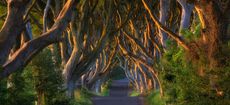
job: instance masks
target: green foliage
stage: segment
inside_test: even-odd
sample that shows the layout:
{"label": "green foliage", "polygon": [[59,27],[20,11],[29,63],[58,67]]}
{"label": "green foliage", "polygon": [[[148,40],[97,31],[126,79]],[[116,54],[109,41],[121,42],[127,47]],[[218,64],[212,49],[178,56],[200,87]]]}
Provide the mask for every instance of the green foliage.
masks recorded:
{"label": "green foliage", "polygon": [[[164,68],[159,72],[165,94],[164,99],[166,104],[175,105],[230,105],[230,99],[229,95],[230,85],[228,81],[230,81],[230,63],[225,63],[230,61],[223,61],[224,66],[208,69],[206,65],[206,58],[200,54],[201,58],[197,63],[193,63],[187,60],[188,55],[186,55],[185,51],[181,48],[176,45],[174,41],[167,40],[167,44],[168,48],[164,54],[161,60],[161,66]],[[196,24],[194,23],[191,29],[192,31],[185,29],[181,31],[185,39],[190,42],[197,40],[200,36],[200,24]],[[215,86],[222,90],[217,90],[224,93],[222,95],[218,95],[216,90],[214,89],[210,80],[213,76],[217,77],[215,81]],[[205,71],[205,76],[203,77],[198,75],[198,70],[202,67]],[[224,55],[218,55],[221,60],[224,57],[229,57],[229,53]],[[226,50],[230,48],[223,46],[222,52],[230,52]]]}
{"label": "green foliage", "polygon": [[99,95],[104,96],[109,96],[109,86],[111,85],[112,81],[113,80],[109,80],[104,83],[103,84],[101,87],[101,94]]}
{"label": "green foliage", "polygon": [[35,88],[36,93],[39,95],[40,92],[44,94],[45,99],[45,103],[48,105],[65,104],[67,105],[69,99],[66,98],[65,93],[65,89],[63,86],[64,82],[62,78],[62,73],[60,69],[57,69],[56,65],[54,63],[52,58],[52,54],[50,50],[48,49],[46,49],[44,50],[34,58],[27,68],[27,69],[32,71],[32,76]]}
{"label": "green foliage", "polygon": [[201,24],[200,23],[196,25],[195,25],[193,30],[191,32],[190,29],[182,29],[180,33],[184,36],[185,39],[190,42],[196,40],[200,37],[201,29]]}
{"label": "green foliage", "polygon": [[160,93],[159,91],[154,91],[150,92],[150,93],[147,97],[146,102],[147,100],[147,105],[165,105],[166,104],[164,99],[161,98]]}
{"label": "green foliage", "polygon": [[27,74],[32,75],[27,72],[21,72],[20,70],[13,74],[12,74],[7,78],[0,81],[0,105],[34,105],[35,99],[35,92],[33,90],[31,78],[27,78]]}
{"label": "green foliage", "polygon": [[[229,95],[230,85],[228,81],[230,80],[230,76],[229,72],[230,70],[229,65],[211,70],[207,70],[206,73],[207,76],[203,77],[199,76],[197,71],[201,65],[205,68],[205,63],[204,63],[200,65],[195,65],[186,59],[186,56],[184,50],[174,45],[170,45],[168,50],[164,55],[161,61],[161,65],[165,68],[159,72],[165,94],[164,99],[167,104],[174,105],[229,105],[230,103],[229,99],[230,99]],[[221,86],[222,91],[224,92],[224,96],[219,96],[217,95],[215,90],[211,87],[210,82],[210,75],[215,75],[219,77],[216,81],[219,86]],[[150,105],[156,105],[156,103],[152,104]],[[151,98],[149,98],[153,100],[155,99]],[[172,43],[174,42],[169,42]]]}
{"label": "green foliage", "polygon": [[0,82],[0,105],[4,105],[5,102],[7,102],[7,93],[6,95],[7,91],[7,83],[6,79],[2,80]]}
{"label": "green foliage", "polygon": [[73,105],[92,105],[92,103],[91,98],[94,94],[89,91],[85,88],[83,88],[75,90],[75,100],[77,103]]}
{"label": "green foliage", "polygon": [[13,74],[12,74],[6,79],[2,81],[1,80],[0,91],[0,96],[1,96],[0,100],[0,104],[3,105],[33,105],[34,103],[34,98],[35,100],[34,93],[30,91],[27,90],[30,90],[30,86],[27,82],[23,76],[23,72],[22,74],[20,71]]}
{"label": "green foliage", "polygon": [[[6,8],[5,6],[0,5],[0,13],[2,17],[3,15],[7,13]],[[0,21],[0,26],[2,26],[4,22],[4,20],[2,18]],[[5,16],[6,16],[7,15],[5,15]]]}
{"label": "green foliage", "polygon": [[29,64],[22,73],[19,69],[19,71],[13,74],[8,78],[0,81],[0,105],[34,105],[35,103],[38,99],[39,92],[40,92],[45,95],[44,96],[44,104],[47,105],[90,105],[92,104],[90,98],[92,95],[85,89],[81,89],[80,94],[77,96],[81,98],[73,99],[71,99],[66,96],[66,90],[64,87],[64,82],[62,78],[62,72],[53,61],[51,52],[49,49],[45,49],[39,53]]}
{"label": "green foliage", "polygon": [[141,95],[140,94],[140,92],[136,91],[132,91],[129,96],[134,97]]}

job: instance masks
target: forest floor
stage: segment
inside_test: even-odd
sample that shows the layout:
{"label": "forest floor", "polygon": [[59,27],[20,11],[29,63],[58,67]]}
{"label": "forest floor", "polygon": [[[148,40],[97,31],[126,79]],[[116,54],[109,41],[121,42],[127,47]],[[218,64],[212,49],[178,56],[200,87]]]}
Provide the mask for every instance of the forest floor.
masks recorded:
{"label": "forest floor", "polygon": [[109,89],[110,91],[109,96],[96,96],[92,98],[93,104],[94,105],[144,105],[143,102],[143,97],[132,97],[128,96],[129,93],[131,89],[130,89],[128,85],[128,81],[126,80],[114,80],[112,83],[112,84]]}

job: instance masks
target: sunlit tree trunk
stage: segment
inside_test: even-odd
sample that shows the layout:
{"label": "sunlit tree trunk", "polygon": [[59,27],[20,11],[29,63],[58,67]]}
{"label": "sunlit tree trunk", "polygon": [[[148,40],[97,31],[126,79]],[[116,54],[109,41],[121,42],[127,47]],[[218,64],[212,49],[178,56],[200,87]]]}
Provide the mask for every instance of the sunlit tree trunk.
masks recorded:
{"label": "sunlit tree trunk", "polygon": [[[160,15],[159,20],[162,24],[163,25],[167,27],[167,24],[166,24],[169,17],[169,13],[170,9],[169,11],[170,7],[170,0],[160,0]],[[165,32],[163,30],[159,29],[159,33],[161,38],[161,43],[163,47],[167,47],[166,46],[165,43],[166,45],[167,36]]]}
{"label": "sunlit tree trunk", "polygon": [[186,40],[184,40],[178,35],[166,27],[161,23],[159,21],[155,15],[154,14],[151,8],[148,4],[149,3],[145,1],[147,0],[142,0],[142,3],[145,8],[148,12],[148,13],[150,16],[150,17],[153,21],[157,27],[161,29],[169,35],[167,36],[169,36],[173,39],[178,43],[178,45],[182,46],[187,52],[188,50],[189,52],[190,48],[188,45],[185,41]]}
{"label": "sunlit tree trunk", "polygon": [[[0,73],[0,79],[1,79],[8,76],[12,73],[24,67],[37,53],[49,45],[56,42],[59,42],[61,39],[60,35],[61,35],[68,25],[69,22],[72,14],[72,10],[74,5],[75,0],[68,0],[57,18],[57,19],[51,29],[45,33],[44,32],[41,36],[26,43],[18,50],[13,54],[10,60],[3,65],[3,69]],[[0,50],[0,56],[4,55],[6,51],[9,48],[4,48],[4,50]],[[16,20],[10,20],[8,21],[12,23],[17,23],[13,21],[18,21]],[[6,60],[1,60],[4,59],[5,59],[7,55],[6,55],[0,60],[4,61]],[[24,25],[19,25],[21,26],[15,26],[15,28],[17,28],[22,26]],[[6,42],[4,41],[3,43],[1,42],[0,46]],[[11,37],[15,36],[12,33]],[[9,40],[16,40],[13,38]],[[15,13],[14,15],[10,14],[14,17]],[[8,41],[9,39],[9,38],[7,39]]]}
{"label": "sunlit tree trunk", "polygon": [[203,24],[201,35],[202,42],[200,43],[199,44],[200,47],[204,47],[205,46],[203,49],[206,54],[205,56],[208,58],[209,62],[208,61],[209,67],[215,67],[220,66],[220,61],[217,61],[220,59],[216,56],[219,54],[221,54],[221,45],[226,42],[227,39],[225,39],[227,35],[227,28],[228,24],[227,17],[226,17],[230,10],[224,10],[220,9],[222,8],[221,6],[219,1],[213,1],[203,0],[205,1],[198,2],[196,3],[196,7],[198,10],[199,15],[200,19],[204,25]]}
{"label": "sunlit tree trunk", "polygon": [[[79,50],[80,48],[78,47],[82,45],[79,45],[79,43],[83,43],[83,41],[79,38],[82,33],[78,32],[77,31],[76,24],[74,23],[76,18],[76,14],[75,13],[70,24],[72,37],[73,39],[73,49],[71,55],[66,64],[64,68],[64,71],[63,72],[66,84],[67,90],[68,88],[67,94],[69,97],[73,97],[73,95],[75,83],[72,79],[71,77],[72,73],[76,68],[77,64],[79,61],[81,54],[81,50]],[[78,26],[80,32],[81,26],[81,25]]]}
{"label": "sunlit tree trunk", "polygon": [[24,15],[26,10],[26,7],[29,2],[29,0],[8,0],[7,3],[7,16],[3,26],[2,27],[0,31],[0,66],[2,66],[8,58],[8,57],[13,46],[16,42],[16,38],[21,35],[22,32],[24,28],[25,24],[23,18]]}
{"label": "sunlit tree trunk", "polygon": [[184,29],[188,29],[190,25],[191,21],[190,20],[192,14],[193,8],[194,10],[194,5],[192,4],[190,4],[186,1],[188,0],[177,0],[181,6],[182,10],[181,18],[180,27],[179,32],[180,30],[179,35],[182,36],[181,31]]}
{"label": "sunlit tree trunk", "polygon": [[21,46],[25,43],[33,39],[32,28],[31,24],[29,23],[31,22],[28,22],[25,27],[25,29],[22,36],[21,37]]}
{"label": "sunlit tree trunk", "polygon": [[71,48],[69,44],[68,36],[67,32],[62,33],[65,34],[63,36],[64,38],[63,39],[59,44],[60,48],[61,62],[62,68],[63,66],[63,69],[66,64],[69,58],[71,52]]}
{"label": "sunlit tree trunk", "polygon": [[[230,2],[228,1],[212,0],[214,1],[208,0],[203,0],[198,2],[195,3],[196,9],[198,12],[199,17],[202,24],[202,29],[201,34],[200,43],[198,43],[197,47],[199,48],[194,49],[198,52],[202,52],[203,53],[198,53],[198,55],[197,59],[200,60],[205,59],[206,61],[207,62],[203,65],[207,65],[206,66],[198,68],[198,74],[202,77],[208,76],[208,77],[210,81],[211,89],[212,87],[216,91],[217,95],[218,95],[222,96],[223,94],[216,81],[217,80],[221,78],[216,74],[207,75],[206,72],[211,69],[215,71],[217,69],[215,68],[224,67],[227,63],[229,57],[226,56],[222,58],[223,54],[230,53],[221,51],[224,49],[223,45],[226,44],[229,39],[227,36],[227,27],[229,23],[228,20],[229,17],[226,16],[228,16],[230,12],[229,8]],[[227,5],[222,5],[225,4]]]}

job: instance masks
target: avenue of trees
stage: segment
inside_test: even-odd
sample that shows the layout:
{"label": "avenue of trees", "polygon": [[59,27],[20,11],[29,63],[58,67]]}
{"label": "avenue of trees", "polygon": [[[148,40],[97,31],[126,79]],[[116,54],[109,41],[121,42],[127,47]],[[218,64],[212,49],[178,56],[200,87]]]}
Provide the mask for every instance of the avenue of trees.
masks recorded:
{"label": "avenue of trees", "polygon": [[[230,105],[230,0],[0,0],[0,23],[1,27],[0,34],[0,105],[18,105],[14,103],[23,103],[26,105],[31,105],[36,101],[38,105],[64,105],[77,104],[71,100],[77,97],[75,90],[82,88],[84,94],[90,94],[85,91],[89,90],[99,94],[103,91],[103,85],[107,84],[111,78],[113,73],[118,69],[124,72],[132,87],[141,94],[149,96],[150,100],[158,93],[162,104],[181,105]],[[115,73],[118,75],[123,72]]]}

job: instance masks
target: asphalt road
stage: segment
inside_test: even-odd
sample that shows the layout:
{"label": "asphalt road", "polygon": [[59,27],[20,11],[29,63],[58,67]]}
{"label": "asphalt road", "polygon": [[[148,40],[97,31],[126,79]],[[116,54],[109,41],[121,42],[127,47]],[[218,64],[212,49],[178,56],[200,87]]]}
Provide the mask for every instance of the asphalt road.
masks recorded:
{"label": "asphalt road", "polygon": [[142,105],[143,101],[142,97],[129,97],[128,94],[129,90],[130,90],[128,86],[128,81],[126,80],[115,80],[117,81],[113,81],[111,86],[110,89],[110,95],[105,97],[103,97],[97,96],[92,98],[93,104],[94,105]]}

